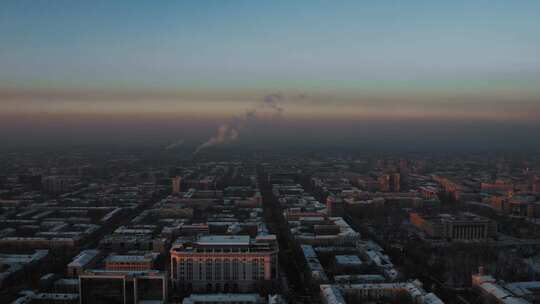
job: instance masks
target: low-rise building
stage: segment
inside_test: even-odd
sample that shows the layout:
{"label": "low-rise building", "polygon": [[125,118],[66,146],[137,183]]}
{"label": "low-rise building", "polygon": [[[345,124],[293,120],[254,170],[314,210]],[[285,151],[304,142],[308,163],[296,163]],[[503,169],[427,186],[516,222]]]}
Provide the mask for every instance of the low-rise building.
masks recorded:
{"label": "low-rise building", "polygon": [[159,254],[151,252],[143,255],[124,255],[112,254],[108,256],[105,260],[105,269],[110,270],[118,270],[137,271],[150,270],[153,268],[155,260],[156,260]]}
{"label": "low-rise building", "polygon": [[[525,299],[512,293],[511,289],[507,289],[496,281],[493,277],[489,275],[485,275],[481,269],[478,274],[472,275],[472,284],[475,289],[479,291],[482,298],[483,303],[499,303],[503,304],[507,303],[518,304],[525,304],[532,303]],[[514,285],[514,289],[518,288]]]}
{"label": "low-rise building", "polygon": [[99,256],[100,252],[99,250],[90,249],[88,250],[84,250],[79,253],[67,266],[67,275],[70,276],[76,277],[82,274],[85,269],[93,267],[96,261]]}
{"label": "low-rise building", "polygon": [[475,241],[495,238],[497,233],[497,224],[490,219],[469,213],[463,213],[455,215],[445,214],[440,214],[436,216],[428,216],[412,212],[414,213],[410,213],[410,222],[416,227],[422,231],[428,236],[432,238],[440,238],[461,241]]}
{"label": "low-rise building", "polygon": [[410,302],[416,304],[443,304],[444,302],[438,298],[435,294],[426,292],[419,281],[411,282],[386,283],[372,284],[347,284],[325,285],[320,285],[321,298],[323,303],[328,304],[335,304],[360,303],[368,301],[378,301],[384,299],[385,303],[397,303]]}
{"label": "low-rise building", "polygon": [[216,294],[193,294],[188,297],[184,298],[182,304],[260,304],[264,303],[263,299],[257,294],[242,294],[234,293],[236,294],[227,293],[225,294],[221,293]]}
{"label": "low-rise building", "polygon": [[102,270],[89,270],[79,277],[79,288],[80,304],[122,303],[129,304],[151,303],[162,304],[166,303],[167,299],[167,290],[168,282],[166,273],[157,270],[145,271],[124,271]]}
{"label": "low-rise building", "polygon": [[0,287],[4,286],[8,281],[12,279],[19,274],[20,274],[26,269],[42,262],[47,258],[49,254],[49,250],[37,250],[32,254],[0,254]]}

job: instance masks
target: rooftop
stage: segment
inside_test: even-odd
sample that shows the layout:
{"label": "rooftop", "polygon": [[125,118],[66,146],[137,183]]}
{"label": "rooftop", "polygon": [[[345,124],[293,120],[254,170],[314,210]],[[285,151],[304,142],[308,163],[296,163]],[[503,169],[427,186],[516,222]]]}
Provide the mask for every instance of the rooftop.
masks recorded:
{"label": "rooftop", "polygon": [[247,235],[212,235],[208,236],[202,236],[198,239],[197,243],[200,245],[244,245],[246,246],[250,244],[250,237]]}
{"label": "rooftop", "polygon": [[95,250],[89,249],[91,250],[85,250],[81,252],[76,256],[72,262],[68,264],[68,267],[82,267],[85,265],[93,259],[99,254],[99,250]]}
{"label": "rooftop", "polygon": [[363,263],[362,262],[358,256],[354,255],[336,255],[335,258],[337,264],[346,265],[360,265]]}
{"label": "rooftop", "polygon": [[109,263],[134,263],[138,262],[140,263],[145,262],[149,262],[155,259],[156,255],[111,255],[107,257],[106,262]]}
{"label": "rooftop", "polygon": [[220,294],[193,294],[183,300],[183,304],[187,304],[205,302],[209,302],[216,303],[223,302],[246,303],[257,303],[261,302],[261,298],[258,294],[252,293],[254,294],[224,294],[218,293]]}

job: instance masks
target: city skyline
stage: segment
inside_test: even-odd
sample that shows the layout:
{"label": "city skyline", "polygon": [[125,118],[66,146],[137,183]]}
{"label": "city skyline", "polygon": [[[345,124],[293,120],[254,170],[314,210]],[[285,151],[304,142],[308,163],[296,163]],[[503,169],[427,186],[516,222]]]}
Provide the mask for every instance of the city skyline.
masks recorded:
{"label": "city skyline", "polygon": [[363,0],[234,1],[62,0],[4,0],[0,12],[0,303],[24,304],[349,304],[540,303],[540,29],[540,0],[371,1]]}

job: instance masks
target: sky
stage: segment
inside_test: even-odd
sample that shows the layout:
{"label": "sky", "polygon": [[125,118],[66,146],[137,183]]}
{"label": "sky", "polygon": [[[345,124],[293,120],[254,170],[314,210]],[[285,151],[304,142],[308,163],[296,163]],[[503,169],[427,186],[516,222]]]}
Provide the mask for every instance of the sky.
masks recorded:
{"label": "sky", "polygon": [[[39,129],[45,137],[69,132],[43,126],[61,119],[65,126],[90,133],[93,121],[112,120],[127,122],[111,126],[122,135],[141,117],[150,121],[179,119],[198,123],[196,136],[202,142],[220,126],[255,109],[271,123],[289,125],[299,121],[322,130],[336,130],[324,133],[334,137],[357,126],[358,121],[385,121],[396,125],[404,121],[436,124],[441,121],[503,125],[522,132],[538,125],[540,114],[540,1],[515,0],[419,1],[159,1],[86,1],[4,0],[0,10],[0,116],[4,117],[2,127],[16,129],[20,135]],[[277,118],[263,101],[269,95],[278,95],[277,103],[283,111]],[[339,121],[350,121],[350,127],[337,127]],[[181,127],[176,136],[186,136],[185,127]],[[4,139],[13,140],[4,130]]]}

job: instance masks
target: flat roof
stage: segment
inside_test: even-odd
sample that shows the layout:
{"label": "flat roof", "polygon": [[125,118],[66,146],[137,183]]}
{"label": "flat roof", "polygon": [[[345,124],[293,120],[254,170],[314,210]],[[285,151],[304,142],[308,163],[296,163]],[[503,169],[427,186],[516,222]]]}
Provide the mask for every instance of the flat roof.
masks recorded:
{"label": "flat roof", "polygon": [[222,293],[216,294],[192,294],[188,297],[184,299],[184,303],[209,302],[260,302],[261,298],[259,295],[254,293],[250,294],[245,294],[233,293],[235,294],[227,293],[228,294]]}
{"label": "flat roof", "polygon": [[82,267],[84,266],[93,259],[101,252],[98,250],[88,249],[90,250],[85,250],[81,252],[75,257],[73,261],[68,264],[68,267]]}
{"label": "flat roof", "polygon": [[111,256],[107,257],[106,262],[113,263],[118,263],[127,262],[131,263],[138,262],[146,262],[151,261],[155,258],[154,256],[144,255],[109,255]]}
{"label": "flat roof", "polygon": [[250,244],[250,236],[246,235],[212,235],[208,236],[202,236],[198,239],[197,243],[200,245],[246,245],[246,246]]}
{"label": "flat roof", "polygon": [[338,264],[347,265],[360,265],[363,263],[362,262],[358,256],[354,255],[336,255],[335,257],[336,261]]}

